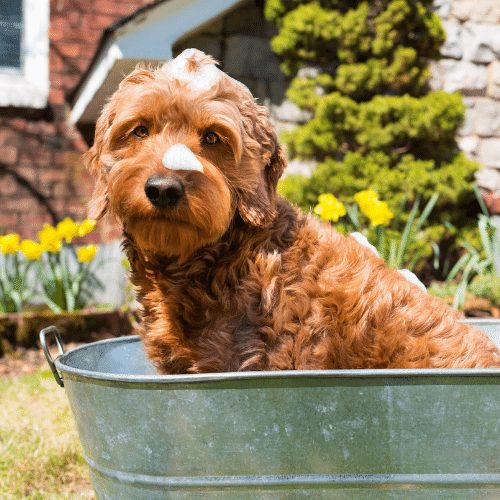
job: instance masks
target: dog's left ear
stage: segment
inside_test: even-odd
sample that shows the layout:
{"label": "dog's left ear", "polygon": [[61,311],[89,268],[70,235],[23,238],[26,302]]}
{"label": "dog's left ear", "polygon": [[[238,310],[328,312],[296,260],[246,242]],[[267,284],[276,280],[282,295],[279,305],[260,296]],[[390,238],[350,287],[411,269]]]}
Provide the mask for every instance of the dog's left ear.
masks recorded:
{"label": "dog's left ear", "polygon": [[249,136],[248,140],[257,145],[258,153],[252,155],[251,163],[253,163],[255,178],[253,185],[241,190],[239,195],[238,210],[240,215],[244,221],[253,226],[264,227],[270,224],[276,216],[276,196],[277,184],[287,164],[285,152],[282,147],[278,145],[275,131],[270,122],[267,110],[264,106],[258,106],[253,103],[254,114],[245,120],[245,128]]}

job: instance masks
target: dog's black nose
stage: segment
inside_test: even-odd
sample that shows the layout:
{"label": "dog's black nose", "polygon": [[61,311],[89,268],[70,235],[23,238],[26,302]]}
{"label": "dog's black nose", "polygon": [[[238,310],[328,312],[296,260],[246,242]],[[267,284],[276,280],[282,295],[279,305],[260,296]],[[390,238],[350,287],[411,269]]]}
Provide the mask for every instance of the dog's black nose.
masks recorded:
{"label": "dog's black nose", "polygon": [[147,179],[145,186],[145,193],[146,195],[153,205],[159,208],[165,208],[174,207],[180,200],[184,193],[184,187],[181,181],[175,177],[171,176],[155,175]]}

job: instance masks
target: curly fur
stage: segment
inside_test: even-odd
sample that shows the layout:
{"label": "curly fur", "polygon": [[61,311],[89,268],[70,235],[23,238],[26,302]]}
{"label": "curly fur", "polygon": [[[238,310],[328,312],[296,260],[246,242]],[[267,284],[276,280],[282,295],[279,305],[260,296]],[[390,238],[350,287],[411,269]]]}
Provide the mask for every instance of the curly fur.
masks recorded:
{"label": "curly fur", "polygon": [[[125,79],[104,110],[97,124],[95,143],[87,155],[88,164],[97,181],[90,211],[95,218],[110,210],[123,224],[126,248],[142,316],[141,333],[148,355],[160,373],[191,373],[252,370],[450,367],[500,367],[499,352],[485,334],[457,322],[457,313],[436,298],[432,298],[385,265],[383,261],[349,237],[342,236],[326,224],[298,211],[276,195],[276,184],[287,163],[265,108],[256,104],[247,88],[223,74],[214,88],[197,93],[160,70],[137,69]],[[144,183],[151,175],[167,172],[161,163],[163,152],[176,142],[186,144],[203,164],[203,172],[171,171],[185,184],[185,197],[178,207],[164,211],[153,207],[144,194]],[[206,147],[200,139],[206,130],[215,130],[222,139],[216,147]],[[139,141],[130,132],[139,124],[148,125],[149,137]],[[213,64],[208,57],[201,64]]]}

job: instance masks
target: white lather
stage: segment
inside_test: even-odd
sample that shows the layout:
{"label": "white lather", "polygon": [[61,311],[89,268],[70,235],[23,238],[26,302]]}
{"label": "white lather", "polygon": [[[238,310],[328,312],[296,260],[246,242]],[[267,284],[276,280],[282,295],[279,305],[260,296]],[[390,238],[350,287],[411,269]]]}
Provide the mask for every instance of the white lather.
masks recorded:
{"label": "white lather", "polygon": [[203,172],[203,166],[193,152],[185,145],[181,143],[173,145],[167,149],[163,156],[162,160],[163,166],[169,169],[176,170],[192,170],[200,172]]}
{"label": "white lather", "polygon": [[162,68],[163,72],[168,76],[183,82],[188,85],[190,90],[196,92],[201,92],[211,89],[219,80],[223,74],[213,63],[200,63],[193,72],[187,69],[187,59],[193,59],[196,61],[202,61],[206,56],[202,51],[192,48],[185,50],[175,58],[164,64]]}

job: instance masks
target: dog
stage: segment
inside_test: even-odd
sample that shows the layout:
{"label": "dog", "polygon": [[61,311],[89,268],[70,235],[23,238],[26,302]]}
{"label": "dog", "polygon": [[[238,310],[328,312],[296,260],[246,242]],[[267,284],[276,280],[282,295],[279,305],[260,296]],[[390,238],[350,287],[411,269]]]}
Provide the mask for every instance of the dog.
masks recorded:
{"label": "dog", "polygon": [[254,370],[500,367],[499,351],[486,335],[456,321],[459,314],[402,277],[353,237],[341,235],[329,225],[308,214],[304,214],[276,194],[277,183],[287,163],[265,107],[257,104],[247,88],[220,70],[211,56],[191,48],[156,69],[138,68],[125,77],[97,120],[94,144],[86,155],[86,163],[96,182],[88,213],[97,220],[109,211],[122,223],[124,240],[142,318],[140,333],[148,356],[160,374],[198,373]]}

